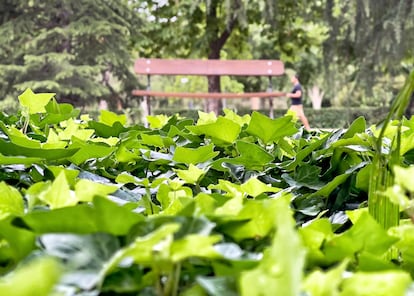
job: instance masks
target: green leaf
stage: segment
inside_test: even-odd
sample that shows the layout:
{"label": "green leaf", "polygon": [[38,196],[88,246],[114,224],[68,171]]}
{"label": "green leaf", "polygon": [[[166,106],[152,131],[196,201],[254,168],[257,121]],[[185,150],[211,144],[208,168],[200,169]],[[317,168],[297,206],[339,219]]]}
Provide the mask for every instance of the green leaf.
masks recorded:
{"label": "green leaf", "polygon": [[414,247],[413,249],[414,241],[414,224],[408,224],[406,225],[402,225],[390,228],[389,230],[389,234],[399,239],[395,246],[397,247],[401,254],[403,262],[403,266],[411,272],[414,272]]}
{"label": "green leaf", "polygon": [[237,284],[233,277],[197,277],[197,281],[200,285],[209,295],[214,296],[238,296],[237,289]]}
{"label": "green leaf", "polygon": [[366,128],[366,121],[364,117],[362,115],[354,120],[344,134],[342,138],[352,138],[355,134],[360,133],[364,133]]}
{"label": "green leaf", "polygon": [[319,196],[328,197],[332,191],[339,187],[342,184],[346,181],[351,174],[359,169],[364,167],[364,166],[368,163],[364,161],[350,168],[343,174],[337,176],[331,181],[314,193],[310,195],[310,198],[314,196]]}
{"label": "green leaf", "polygon": [[135,213],[126,207],[122,207],[113,202],[102,197],[95,197],[92,205],[84,204],[47,211],[34,211],[19,219],[15,219],[15,223],[31,230],[36,233],[70,233],[87,234],[97,232],[105,232],[116,235],[123,235],[127,234],[131,227],[135,224],[145,219],[141,214]]}
{"label": "green leaf", "polygon": [[49,102],[55,95],[55,93],[41,93],[37,94],[33,93],[31,89],[26,89],[18,98],[22,106],[28,109],[29,114],[42,113],[46,112],[45,107]]}
{"label": "green leaf", "polygon": [[217,117],[215,113],[213,112],[205,113],[207,112],[198,111],[198,118],[197,125],[204,125],[216,122],[217,121]]}
{"label": "green leaf", "polygon": [[206,171],[197,167],[190,163],[190,164],[187,170],[184,170],[174,169],[178,177],[184,181],[189,184],[196,184],[206,173]]}
{"label": "green leaf", "polygon": [[241,116],[237,114],[233,111],[229,109],[224,109],[223,111],[225,115],[224,117],[238,124],[242,127],[245,125],[249,124],[251,118],[250,115],[246,114],[242,116]]}
{"label": "green leaf", "polygon": [[302,275],[305,259],[305,250],[295,229],[295,224],[293,220],[289,206],[289,195],[276,200],[276,218],[273,222],[277,230],[270,247],[265,251],[262,259],[258,267],[243,273],[240,278],[240,291],[242,296],[253,296],[257,295],[264,296],[284,295],[285,296],[299,296],[302,282]]}
{"label": "green leaf", "polygon": [[70,157],[75,154],[78,150],[78,148],[55,149],[35,148],[36,147],[31,148],[17,145],[13,143],[8,142],[0,138],[0,153],[7,156],[25,156],[33,158],[40,158],[48,160],[62,160],[66,158]]}
{"label": "green leaf", "polygon": [[230,120],[223,117],[219,117],[216,122],[212,123],[194,126],[187,126],[186,128],[195,134],[200,135],[205,135],[217,140],[218,140],[217,145],[222,143],[229,144],[234,143],[238,136],[241,130],[240,125]]}
{"label": "green leaf", "polygon": [[274,217],[276,212],[278,216],[278,203],[276,199],[265,199],[263,200],[246,200],[243,205],[243,206],[237,214],[236,218],[238,221],[229,223],[226,225],[222,226],[223,232],[232,237],[237,241],[240,241],[244,239],[260,239],[266,237],[274,227]]}
{"label": "green leaf", "polygon": [[408,288],[412,281],[410,275],[404,271],[395,270],[391,271],[386,271],[373,273],[357,272],[351,277],[343,281],[342,286],[342,291],[340,295],[371,296],[371,295],[382,296],[387,296],[391,295],[400,296],[405,296]]}
{"label": "green leaf", "polygon": [[70,140],[74,138],[80,139],[84,141],[86,141],[90,139],[94,133],[94,130],[90,129],[86,129],[78,123],[73,120],[74,119],[69,119],[60,125],[64,126],[64,130],[59,132],[59,139],[64,140]]}
{"label": "green leaf", "polygon": [[60,285],[79,288],[85,290],[91,290],[103,281],[103,271],[106,263],[120,247],[119,240],[114,236],[104,233],[97,233],[88,235],[60,234],[47,234],[40,236],[39,240],[42,252],[48,255],[59,259],[63,262],[65,270],[64,277],[60,283]]}
{"label": "green leaf", "polygon": [[130,244],[117,252],[107,264],[105,272],[106,274],[112,271],[125,259],[131,260],[136,263],[146,266],[151,266],[158,261],[164,260],[168,262],[170,259],[170,248],[173,241],[173,235],[181,227],[175,223],[170,223],[161,226],[156,230],[142,237],[138,237]]}
{"label": "green leaf", "polygon": [[128,129],[124,127],[121,123],[117,121],[111,126],[109,126],[103,123],[95,121],[90,121],[89,120],[88,125],[89,128],[94,130],[96,135],[102,137],[106,138],[113,137],[119,137],[120,134],[128,131]]}
{"label": "green leaf", "polygon": [[352,256],[356,253],[369,252],[367,253],[375,254],[379,256],[385,253],[397,240],[397,239],[389,235],[376,221],[368,212],[362,212],[360,216],[353,226],[347,231],[331,239],[324,244],[324,251],[328,261],[339,261],[349,256]]}
{"label": "green leaf", "polygon": [[15,188],[6,184],[5,182],[1,182],[0,185],[0,220],[2,220],[10,215],[14,216],[18,216],[23,215],[24,211],[24,206],[23,199],[19,191]]}
{"label": "green leaf", "polygon": [[177,147],[174,153],[173,160],[177,162],[188,164],[194,164],[203,163],[216,157],[220,153],[214,151],[214,144],[209,144],[211,145],[202,146],[198,148]]}
{"label": "green leaf", "polygon": [[160,135],[155,135],[141,134],[141,137],[145,145],[157,147],[161,148],[164,147],[169,147],[175,145],[175,144],[172,138],[166,137],[164,137]]}
{"label": "green leaf", "polygon": [[252,178],[251,178],[240,186],[240,189],[244,192],[253,197],[255,197],[263,193],[268,192],[277,192],[281,190],[278,188],[273,187],[269,184],[266,184],[262,182],[255,177],[254,177]]}
{"label": "green leaf", "polygon": [[274,156],[269,153],[258,145],[251,143],[243,141],[237,141],[236,145],[239,156],[231,158],[222,158],[215,161],[212,165],[216,170],[224,170],[223,163],[227,163],[239,165],[243,165],[246,169],[257,170],[263,170],[263,168],[274,160]]}
{"label": "green leaf", "polygon": [[321,173],[321,169],[320,167],[308,164],[303,164],[303,165],[296,167],[296,171],[293,178],[287,174],[282,174],[282,178],[292,187],[298,188],[305,187],[312,189],[317,190],[321,189],[325,184],[319,179]]}
{"label": "green leaf", "polygon": [[303,284],[303,288],[309,295],[322,296],[340,296],[340,285],[342,282],[342,277],[348,264],[348,260],[346,260],[339,265],[325,272],[318,270],[311,272],[306,278]]}
{"label": "green leaf", "polygon": [[35,234],[30,231],[23,229],[17,227],[11,224],[11,218],[4,220],[0,220],[0,241],[2,242],[0,245],[0,271],[6,271],[10,268],[14,267],[18,264],[32,252],[35,248]]}
{"label": "green leaf", "polygon": [[53,182],[47,189],[46,191],[40,194],[39,198],[47,204],[51,209],[55,209],[65,207],[76,205],[79,201],[74,192],[71,190],[66,178],[65,173],[62,171],[56,178]]}
{"label": "green leaf", "polygon": [[14,156],[6,156],[0,153],[0,165],[17,164],[25,164],[30,165],[36,163],[41,163],[43,160],[43,158],[38,157],[34,157]]}
{"label": "green leaf", "polygon": [[70,157],[70,160],[77,165],[79,165],[89,159],[98,158],[104,157],[110,155],[114,150],[115,152],[115,147],[108,146],[107,144],[99,143],[92,143],[86,142],[80,139],[72,138],[73,144],[69,147],[77,149],[77,151],[74,155]]}
{"label": "green leaf", "polygon": [[291,120],[291,116],[286,116],[275,119],[272,119],[258,112],[254,111],[251,116],[250,124],[246,130],[246,132],[259,138],[265,143],[268,144],[274,142],[283,137],[292,135],[298,132],[298,130],[295,126],[295,123]]}
{"label": "green leaf", "polygon": [[118,187],[114,185],[103,184],[95,182],[90,180],[85,179],[81,179],[76,183],[75,188],[75,190],[76,196],[79,201],[86,202],[90,202],[92,201],[94,196],[101,196],[105,197],[109,194],[113,193],[114,192],[118,189]]}
{"label": "green leaf", "polygon": [[150,115],[146,118],[149,124],[152,129],[159,129],[166,125],[170,118],[170,117],[167,116],[162,114],[160,115],[156,115],[154,116]]}
{"label": "green leaf", "polygon": [[53,97],[52,99],[45,107],[45,114],[33,114],[30,116],[31,122],[35,124],[38,128],[43,128],[47,125],[57,124],[71,118],[76,118],[80,114],[80,110],[76,109],[70,104],[61,104],[57,103]]}
{"label": "green leaf", "polygon": [[323,252],[322,247],[324,243],[334,237],[334,235],[331,222],[326,218],[321,219],[316,219],[305,225],[299,229],[299,233],[302,239],[304,244],[307,248],[307,266],[319,266],[325,263],[324,261],[325,255]]}
{"label": "green leaf", "polygon": [[118,122],[122,124],[123,125],[125,125],[127,120],[125,114],[121,114],[119,115],[115,113],[108,110],[101,110],[100,113],[100,115],[98,119],[99,121],[100,122],[109,126],[111,126],[116,122]]}
{"label": "green leaf", "polygon": [[17,296],[25,296],[30,295],[47,296],[51,294],[55,285],[59,280],[61,273],[61,269],[55,260],[51,258],[39,258],[22,266],[6,277],[0,279],[0,295]]}
{"label": "green leaf", "polygon": [[301,164],[304,159],[311,154],[320,147],[326,142],[328,137],[326,136],[316,140],[311,141],[306,147],[298,147],[298,149],[295,156],[292,161],[288,161],[287,163],[283,165],[284,168],[289,171],[294,170],[297,166]]}
{"label": "green leaf", "polygon": [[219,253],[214,249],[214,245],[222,239],[220,235],[209,236],[194,234],[190,234],[179,240],[174,241],[171,246],[171,258],[174,262],[178,262],[191,257],[206,258],[213,259],[221,257]]}

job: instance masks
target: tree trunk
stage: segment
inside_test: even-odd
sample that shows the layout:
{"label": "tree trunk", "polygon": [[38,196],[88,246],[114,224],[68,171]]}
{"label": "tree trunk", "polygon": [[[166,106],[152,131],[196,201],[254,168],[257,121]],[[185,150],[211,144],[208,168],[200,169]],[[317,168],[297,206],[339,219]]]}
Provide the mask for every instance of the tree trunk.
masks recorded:
{"label": "tree trunk", "polygon": [[[213,112],[217,115],[221,114],[223,106],[223,104],[222,99],[217,99],[213,98],[215,99],[206,99],[205,104],[205,111],[208,112]],[[220,76],[208,76],[208,92],[211,93],[216,92],[220,92],[221,88],[220,80]]]}
{"label": "tree trunk", "polygon": [[[213,37],[209,42],[209,48],[208,59],[220,59],[220,54],[221,50],[226,42],[230,36],[237,22],[237,18],[231,19],[226,28],[223,32],[219,33],[218,22],[218,1],[212,1],[206,15],[206,23],[207,27],[211,29],[211,32],[214,32]],[[205,112],[213,112],[218,116],[222,111],[223,103],[222,99],[206,99],[205,104]],[[208,92],[214,93],[221,92],[220,76],[208,76]]]}

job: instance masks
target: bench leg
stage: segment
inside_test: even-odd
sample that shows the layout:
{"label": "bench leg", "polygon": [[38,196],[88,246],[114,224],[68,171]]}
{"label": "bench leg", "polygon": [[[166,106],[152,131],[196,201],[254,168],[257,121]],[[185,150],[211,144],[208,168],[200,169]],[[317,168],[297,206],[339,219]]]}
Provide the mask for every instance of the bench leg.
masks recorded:
{"label": "bench leg", "polygon": [[151,111],[150,96],[144,96],[142,101],[141,102],[142,117],[142,121],[147,128],[148,123],[147,122],[147,116],[151,115]]}
{"label": "bench leg", "polygon": [[270,97],[269,100],[269,116],[272,120],[274,118],[273,103],[273,98]]}

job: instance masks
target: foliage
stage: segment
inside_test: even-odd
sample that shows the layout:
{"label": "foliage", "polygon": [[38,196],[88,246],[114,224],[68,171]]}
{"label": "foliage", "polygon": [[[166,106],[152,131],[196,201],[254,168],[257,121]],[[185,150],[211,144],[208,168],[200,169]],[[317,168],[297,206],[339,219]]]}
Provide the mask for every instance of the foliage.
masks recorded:
{"label": "foliage", "polygon": [[[370,170],[376,147],[375,135],[380,130],[375,126],[367,127],[363,117],[356,119],[349,128],[328,132],[307,133],[297,127],[291,116],[271,119],[257,112],[242,117],[228,110],[221,117],[200,112],[197,122],[175,116],[153,116],[148,119],[150,126],[126,125],[124,116],[105,111],[95,120],[76,112],[70,105],[58,104],[52,94],[37,94],[27,90],[20,99],[26,109],[23,115],[2,115],[0,155],[0,263],[1,268],[0,293],[10,295],[26,295],[28,290],[40,295],[49,295],[50,290],[64,295],[119,294],[162,295],[272,295],[277,291],[284,295],[298,295],[305,292],[314,295],[403,295],[413,283],[412,236],[412,222],[384,230],[366,209]],[[413,164],[412,119],[390,122],[389,129],[402,125],[401,156],[406,165]],[[409,213],[411,185],[398,181],[401,190],[393,190],[390,197]],[[387,259],[384,254],[397,247],[402,254],[397,261]],[[396,169],[395,174],[406,179],[410,171]],[[383,136],[388,138],[394,134],[391,130]]]}
{"label": "foliage", "polygon": [[[375,124],[381,119],[385,118],[389,108],[384,107],[374,108],[360,108],[356,107],[346,108],[341,108],[327,107],[319,110],[315,110],[311,108],[304,108],[304,111],[310,123],[313,128],[327,128],[331,129],[342,128],[347,128],[353,121],[359,117],[364,117],[368,126]],[[177,109],[170,107],[168,108],[162,108],[154,109],[154,114],[163,114],[172,116],[172,115],[176,114],[196,120],[198,119],[198,110],[191,110]],[[250,114],[252,113],[252,109],[234,108],[239,115]],[[287,109],[277,109],[273,111],[276,118],[283,116],[287,113]],[[263,114],[268,114],[270,110],[264,109],[259,110],[259,112]],[[233,109],[229,103],[228,109]]]}
{"label": "foliage", "polygon": [[[325,20],[330,29],[328,38],[324,43],[323,63],[325,71],[324,76],[329,97],[333,97],[345,86],[349,85],[346,97],[351,97],[357,105],[363,99],[372,97],[380,102],[384,102],[384,95],[388,98],[387,102],[392,98],[401,86],[398,82],[402,74],[405,75],[411,71],[413,66],[412,59],[412,39],[414,27],[414,9],[412,1],[397,0],[389,1],[347,1],[325,0]],[[379,94],[378,90],[393,92],[393,94]]]}
{"label": "foliage", "polygon": [[115,105],[117,101],[130,97],[130,91],[135,86],[136,80],[134,74],[130,70],[132,62],[129,50],[129,41],[137,25],[133,14],[125,2],[113,1],[93,1],[85,0],[76,2],[70,1],[31,1],[7,0],[0,3],[0,99],[14,97],[29,87],[36,91],[51,92],[59,92],[61,99],[81,106],[92,100],[107,99]]}
{"label": "foliage", "polygon": [[[134,0],[136,9],[144,14],[145,18],[141,30],[147,39],[136,43],[139,55],[146,57],[186,57],[216,59],[264,58],[281,59],[291,65],[298,60],[296,56],[309,51],[311,47],[315,51],[322,43],[325,29],[322,25],[314,23],[303,23],[297,12],[309,6],[305,1],[268,1],[260,0],[250,1],[228,0],[199,1],[144,1]],[[248,80],[246,90],[262,90],[267,88],[267,80],[255,78]],[[219,92],[222,88],[219,77],[209,77],[208,90],[212,92]],[[220,113],[221,109],[219,100],[208,100],[206,110]],[[263,47],[259,51],[253,47]],[[316,55],[320,58],[316,52],[308,56]]]}

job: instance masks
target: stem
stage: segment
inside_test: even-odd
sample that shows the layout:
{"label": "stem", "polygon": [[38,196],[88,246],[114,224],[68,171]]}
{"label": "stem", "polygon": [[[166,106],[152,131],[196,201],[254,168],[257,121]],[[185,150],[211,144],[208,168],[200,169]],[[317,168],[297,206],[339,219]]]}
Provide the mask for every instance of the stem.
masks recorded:
{"label": "stem", "polygon": [[26,117],[25,120],[23,127],[23,131],[22,129],[23,134],[26,134],[30,119],[30,115]]}
{"label": "stem", "polygon": [[181,270],[181,263],[179,262],[175,265],[174,278],[173,285],[172,296],[176,296],[178,295],[179,283],[180,276]]}

